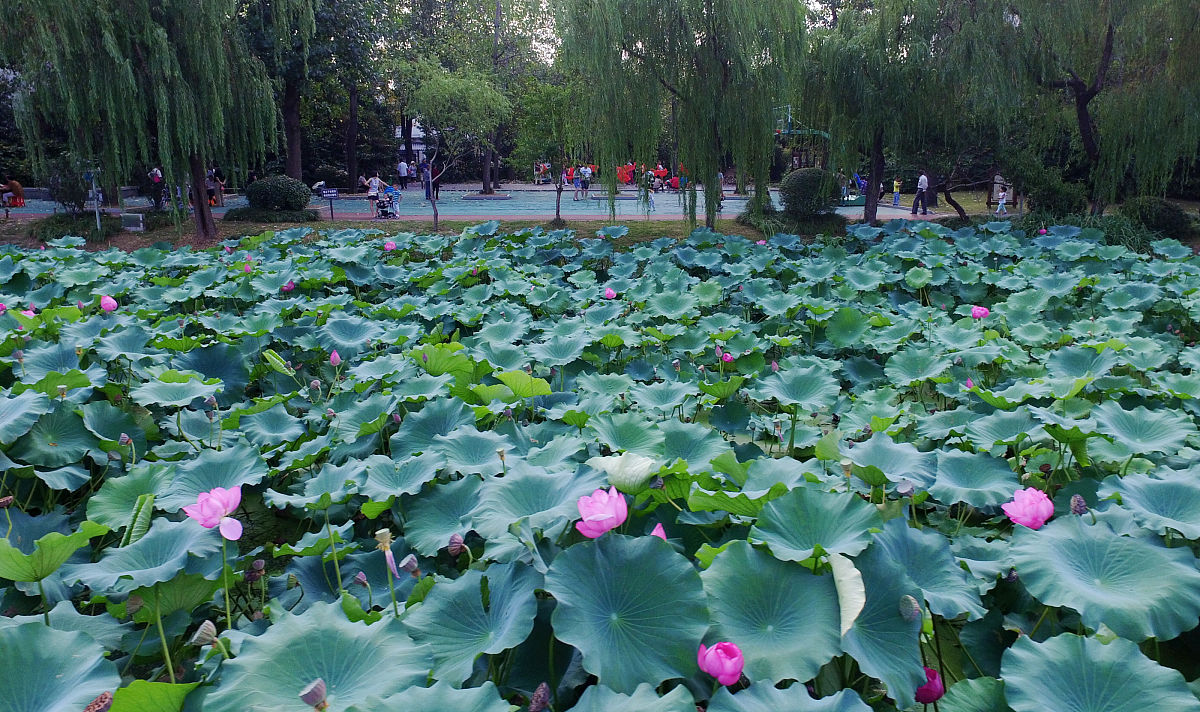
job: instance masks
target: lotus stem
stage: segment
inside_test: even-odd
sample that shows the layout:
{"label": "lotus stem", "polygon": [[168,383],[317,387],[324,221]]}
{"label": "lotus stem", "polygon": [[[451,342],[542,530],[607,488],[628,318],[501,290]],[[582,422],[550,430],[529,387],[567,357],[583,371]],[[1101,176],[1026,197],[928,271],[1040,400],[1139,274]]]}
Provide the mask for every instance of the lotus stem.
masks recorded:
{"label": "lotus stem", "polygon": [[222,573],[224,588],[223,590],[226,616],[227,620],[227,630],[233,629],[229,588],[227,557],[226,549],[227,545],[227,541],[222,535]]}
{"label": "lotus stem", "polygon": [[38,589],[42,603],[44,623],[49,627],[50,623],[48,616],[49,607],[45,593],[42,579],[38,579],[37,583],[38,585]]}
{"label": "lotus stem", "polygon": [[1038,629],[1046,617],[1049,612],[1050,608],[1049,606],[1045,606],[1041,615],[1030,632],[1029,636],[1031,640]]}
{"label": "lotus stem", "polygon": [[384,567],[386,568],[389,592],[395,619],[399,617],[397,601],[395,595],[394,582],[390,567]]}
{"label": "lotus stem", "polygon": [[336,543],[330,521],[328,511],[328,507],[324,511],[325,520],[330,540],[330,547],[333,558],[334,567],[338,585],[338,593],[340,598],[344,593],[344,589],[341,576]]}
{"label": "lotus stem", "polygon": [[159,588],[156,584],[154,589],[155,593],[155,618],[163,655],[167,669],[169,681],[173,684],[176,682],[174,668],[162,623],[161,604],[161,598]]}

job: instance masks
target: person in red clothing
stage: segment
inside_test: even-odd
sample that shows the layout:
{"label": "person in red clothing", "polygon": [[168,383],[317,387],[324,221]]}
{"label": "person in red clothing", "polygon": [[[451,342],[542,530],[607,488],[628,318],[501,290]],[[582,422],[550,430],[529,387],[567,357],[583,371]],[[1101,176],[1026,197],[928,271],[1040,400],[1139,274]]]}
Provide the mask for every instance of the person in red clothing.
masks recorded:
{"label": "person in red clothing", "polygon": [[13,207],[25,207],[25,202],[22,184],[5,176],[0,179],[0,201],[3,205],[6,219],[10,217],[9,209]]}

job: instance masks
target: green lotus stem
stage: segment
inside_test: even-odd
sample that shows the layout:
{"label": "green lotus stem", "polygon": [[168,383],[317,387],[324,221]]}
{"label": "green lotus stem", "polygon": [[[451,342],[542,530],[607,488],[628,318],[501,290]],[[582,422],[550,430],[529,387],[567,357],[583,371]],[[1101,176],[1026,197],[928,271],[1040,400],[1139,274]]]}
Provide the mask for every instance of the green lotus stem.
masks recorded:
{"label": "green lotus stem", "polygon": [[1131,454],[1123,466],[1120,473],[1121,477],[1125,476],[1136,454]]}
{"label": "green lotus stem", "polygon": [[44,589],[42,579],[38,579],[37,583],[42,605],[44,622],[48,627],[50,623],[48,616],[49,608]]}
{"label": "green lotus stem", "polygon": [[231,606],[229,592],[228,566],[226,562],[227,561],[226,550],[227,542],[223,535],[222,538],[222,574],[224,586],[224,599],[227,622],[227,630],[233,629],[232,621]]}
{"label": "green lotus stem", "polygon": [[798,404],[794,404],[792,413],[789,440],[787,452],[789,456],[792,454],[794,446],[794,441],[795,433],[798,417]]}
{"label": "green lotus stem", "polygon": [[387,573],[388,587],[394,614],[394,617],[398,619],[399,615],[397,601],[394,588],[394,582],[390,567],[385,567]]}
{"label": "green lotus stem", "polygon": [[325,520],[330,540],[330,546],[334,564],[335,574],[337,578],[339,598],[344,594],[344,589],[340,573],[336,543],[330,521],[327,507],[324,511]]}
{"label": "green lotus stem", "polygon": [[1046,617],[1049,612],[1050,608],[1049,606],[1045,606],[1041,615],[1030,632],[1029,636],[1031,640],[1038,629]]}
{"label": "green lotus stem", "polygon": [[557,689],[558,685],[555,681],[555,647],[556,639],[554,635],[549,635],[549,644],[547,660],[548,682],[554,702],[553,708],[558,710],[559,704],[557,693]]}
{"label": "green lotus stem", "polygon": [[219,637],[214,639],[213,645],[218,648],[225,659],[231,659],[234,657],[230,650],[222,640]]}
{"label": "green lotus stem", "polygon": [[173,663],[170,656],[170,651],[165,636],[162,621],[160,594],[157,584],[154,589],[155,593],[155,615],[157,630],[160,637],[160,641],[164,658],[167,668],[169,680],[173,685],[176,682]]}
{"label": "green lotus stem", "polygon": [[5,537],[7,539],[11,533],[13,528],[13,525],[10,514],[7,507],[4,510],[8,525]]}

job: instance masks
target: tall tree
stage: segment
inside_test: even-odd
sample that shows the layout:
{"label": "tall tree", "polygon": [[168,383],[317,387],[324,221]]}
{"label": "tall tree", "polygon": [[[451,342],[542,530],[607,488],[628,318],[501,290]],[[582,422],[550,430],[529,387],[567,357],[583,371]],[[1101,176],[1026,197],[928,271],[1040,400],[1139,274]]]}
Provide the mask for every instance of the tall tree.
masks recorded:
{"label": "tall tree", "polygon": [[[212,239],[217,232],[203,192],[206,167],[216,157],[244,165],[260,160],[274,143],[276,119],[270,84],[262,63],[254,57],[234,25],[243,9],[240,0],[207,0],[201,3],[181,3],[164,0],[111,0],[107,2],[65,3],[36,0],[13,0],[5,5],[6,22],[0,24],[0,58],[18,71],[23,83],[15,106],[23,134],[35,160],[44,164],[41,138],[48,126],[61,128],[73,153],[96,161],[108,175],[128,180],[137,166],[160,162],[168,184],[190,181],[193,187],[197,236]],[[276,31],[310,21],[306,0],[281,0]]]}
{"label": "tall tree", "polygon": [[1058,94],[1071,114],[1085,163],[1089,171],[1089,190],[1094,212],[1116,198],[1122,185],[1129,179],[1141,190],[1161,194],[1179,163],[1194,161],[1200,148],[1200,0],[1061,0],[1054,2],[1016,0],[1011,18],[1029,42],[1028,65],[1033,81],[1042,92]]}
{"label": "tall tree", "polygon": [[530,78],[517,89],[514,116],[517,137],[513,158],[518,165],[529,166],[544,160],[551,163],[550,173],[556,187],[556,213],[553,226],[562,226],[561,203],[563,190],[562,171],[569,159],[578,157],[585,142],[584,125],[576,109],[582,90],[579,80],[557,80]]}
{"label": "tall tree", "polygon": [[[799,74],[806,20],[801,3],[776,0],[559,0],[559,20],[564,55],[590,82],[585,117],[595,129],[593,144],[602,175],[631,158],[649,162],[655,160],[668,104],[675,98],[680,159],[694,179],[689,181],[688,211],[694,221],[696,213],[695,180],[710,186],[730,156],[742,174],[754,177],[757,203],[766,203],[773,142],[772,108]],[[712,227],[721,203],[720,190],[705,190],[705,222]]]}

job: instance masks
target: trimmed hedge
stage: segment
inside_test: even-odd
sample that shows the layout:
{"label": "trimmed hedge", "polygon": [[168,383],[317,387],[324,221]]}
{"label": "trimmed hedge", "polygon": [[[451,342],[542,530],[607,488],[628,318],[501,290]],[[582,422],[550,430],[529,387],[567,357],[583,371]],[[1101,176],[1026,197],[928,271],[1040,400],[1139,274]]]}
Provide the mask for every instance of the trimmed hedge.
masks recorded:
{"label": "trimmed hedge", "polygon": [[840,190],[836,177],[829,171],[816,167],[795,170],[785,176],[780,186],[780,193],[784,206],[784,212],[790,217],[797,219],[805,219],[831,211],[840,200]]}
{"label": "trimmed hedge", "polygon": [[303,211],[308,206],[312,193],[308,186],[301,181],[285,176],[271,176],[251,183],[246,188],[246,195],[251,208],[266,211]]}
{"label": "trimmed hedge", "polygon": [[316,210],[266,210],[253,207],[241,207],[228,210],[222,220],[237,222],[284,223],[297,222],[312,222],[321,220]]}
{"label": "trimmed hedge", "polygon": [[1193,230],[1191,220],[1183,209],[1176,204],[1155,196],[1139,196],[1126,201],[1118,210],[1121,214],[1151,230],[1172,238],[1182,239],[1190,236]]}
{"label": "trimmed hedge", "polygon": [[30,237],[43,242],[69,236],[83,237],[89,241],[103,240],[121,232],[121,222],[118,216],[101,215],[101,231],[97,234],[94,214],[66,214],[60,213],[32,222],[27,230]]}

